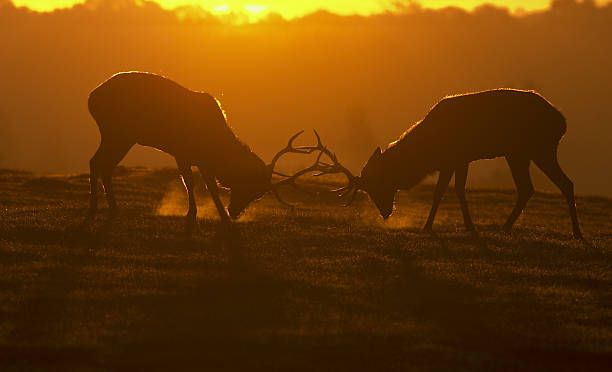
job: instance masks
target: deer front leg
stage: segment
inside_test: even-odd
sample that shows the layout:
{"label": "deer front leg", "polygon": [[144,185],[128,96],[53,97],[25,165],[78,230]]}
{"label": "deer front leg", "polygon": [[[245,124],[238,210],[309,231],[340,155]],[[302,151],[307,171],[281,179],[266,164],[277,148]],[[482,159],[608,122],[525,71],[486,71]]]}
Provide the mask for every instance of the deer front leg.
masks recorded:
{"label": "deer front leg", "polygon": [[189,207],[188,212],[186,218],[186,230],[189,234],[196,225],[197,219],[197,206],[195,201],[195,197],[193,187],[193,174],[191,169],[191,165],[187,162],[177,160],[177,165],[184,185],[188,195]]}
{"label": "deer front leg", "polygon": [[112,182],[112,176],[113,170],[134,144],[135,143],[128,140],[119,140],[115,138],[106,139],[102,139],[100,146],[90,162],[90,214],[96,213],[97,205],[97,179],[101,176],[104,189],[109,206],[109,211],[111,216],[116,215],[117,209],[117,204],[115,198]]}
{"label": "deer front leg", "polygon": [[440,172],[438,182],[435,189],[433,202],[429,216],[425,225],[423,229],[425,231],[431,231],[437,210],[438,210],[439,204],[446,191],[451,178],[454,172],[454,169],[441,169]]}
{"label": "deer front leg", "polygon": [[220,216],[222,223],[228,226],[231,225],[231,220],[226,210],[219,197],[219,192],[215,177],[210,176],[210,175],[203,172],[200,167],[200,171],[202,175],[213,200]]}
{"label": "deer front leg", "polygon": [[90,162],[90,205],[88,213],[89,216],[92,217],[96,214],[97,210],[98,201],[97,192],[97,185],[98,177],[95,161],[95,156]]}
{"label": "deer front leg", "polygon": [[469,163],[467,163],[457,167],[455,171],[455,190],[459,201],[463,216],[466,230],[471,232],[475,232],[475,228],[470,215],[465,194],[465,187],[467,178]]}
{"label": "deer front leg", "polygon": [[112,181],[112,172],[104,173],[102,177],[103,186],[109,207],[109,214],[112,218],[117,215],[117,210],[118,210],[114,192]]}
{"label": "deer front leg", "polygon": [[508,218],[503,227],[504,231],[508,233],[511,231],[514,224],[522,212],[527,203],[534,194],[534,188],[531,181],[530,172],[529,174],[530,160],[525,157],[506,156],[506,159],[511,171],[517,190],[517,200],[514,208],[511,214]]}

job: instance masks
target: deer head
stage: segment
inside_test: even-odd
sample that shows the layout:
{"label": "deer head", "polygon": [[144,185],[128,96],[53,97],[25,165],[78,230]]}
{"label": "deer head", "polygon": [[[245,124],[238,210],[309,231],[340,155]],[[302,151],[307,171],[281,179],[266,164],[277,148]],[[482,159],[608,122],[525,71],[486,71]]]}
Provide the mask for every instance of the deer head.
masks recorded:
{"label": "deer head", "polygon": [[371,156],[362,170],[359,179],[359,188],[367,192],[371,199],[376,205],[382,217],[386,219],[393,213],[394,200],[397,189],[390,181],[390,177],[388,177],[383,161],[381,149],[378,147]]}
{"label": "deer head", "polygon": [[254,156],[246,162],[248,164],[242,164],[241,170],[237,174],[237,178],[231,188],[231,193],[230,202],[227,209],[229,214],[232,219],[237,219],[250,203],[263,197],[271,188],[271,182],[272,172],[259,157]]}

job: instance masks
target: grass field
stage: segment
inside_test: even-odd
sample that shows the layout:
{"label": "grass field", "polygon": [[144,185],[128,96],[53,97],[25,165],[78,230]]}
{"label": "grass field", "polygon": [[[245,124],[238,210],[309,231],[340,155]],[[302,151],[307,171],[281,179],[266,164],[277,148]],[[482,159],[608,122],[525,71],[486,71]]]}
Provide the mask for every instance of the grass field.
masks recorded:
{"label": "grass field", "polygon": [[290,371],[473,370],[608,370],[612,365],[612,199],[578,196],[578,212],[588,244],[573,240],[566,204],[560,194],[537,193],[530,202],[512,234],[504,234],[499,228],[513,207],[515,190],[472,190],[467,194],[479,237],[463,232],[461,212],[451,189],[443,202],[432,235],[419,232],[429,210],[432,188],[426,185],[398,195],[396,212],[387,222],[381,220],[374,205],[362,195],[351,208],[342,208],[335,201],[289,193],[286,197],[301,206],[291,213],[269,195],[251,206],[228,235],[221,227],[209,197],[199,188],[199,229],[190,239],[182,233],[186,203],[175,170],[117,169],[115,185],[121,212],[114,221],[101,214],[89,225],[82,224],[88,203],[88,175],[42,177],[24,172],[0,170],[0,370],[285,370]]}

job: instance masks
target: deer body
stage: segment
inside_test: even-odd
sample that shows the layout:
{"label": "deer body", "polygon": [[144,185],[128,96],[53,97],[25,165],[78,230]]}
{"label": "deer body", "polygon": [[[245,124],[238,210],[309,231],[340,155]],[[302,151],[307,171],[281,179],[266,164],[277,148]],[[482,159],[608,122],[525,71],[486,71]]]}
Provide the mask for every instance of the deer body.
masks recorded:
{"label": "deer body", "polygon": [[453,163],[487,159],[518,153],[536,153],[544,148],[555,148],[566,130],[565,118],[542,97],[534,93],[514,90],[495,90],[474,94],[469,94],[445,99],[433,107],[425,118],[406,132],[399,141],[393,143],[387,148],[389,158],[395,156],[405,159],[416,155],[428,172],[441,169]]}
{"label": "deer body", "polygon": [[534,161],[561,190],[568,202],[575,236],[581,237],[577,219],[572,182],[562,171],[557,161],[557,147],[566,130],[566,121],[562,114],[543,97],[534,92],[508,89],[500,89],[445,98],[433,107],[424,119],[413,126],[383,152],[378,147],[362,171],[359,183],[377,205],[383,217],[387,218],[392,213],[394,196],[398,189],[409,189],[424,179],[427,175],[436,171],[440,172],[431,211],[424,229],[430,230],[439,204],[451,178],[455,173],[455,188],[460,202],[467,230],[474,230],[465,196],[465,186],[469,163],[476,160],[505,157],[511,170],[518,192],[518,199],[514,209],[504,227],[509,231],[534,192],[529,173],[530,162]]}
{"label": "deer body", "polygon": [[97,179],[101,176],[111,211],[116,209],[111,177],[113,169],[135,143],[156,148],[175,157],[180,172],[189,195],[189,206],[188,219],[193,223],[196,218],[196,206],[192,188],[192,175],[191,166],[198,166],[221,217],[225,222],[229,221],[227,213],[218,196],[217,179],[233,191],[229,208],[231,217],[237,217],[249,202],[269,190],[272,171],[264,162],[236,137],[226,122],[224,114],[217,100],[209,94],[189,90],[170,80],[154,74],[137,72],[118,73],[90,93],[88,104],[90,112],[98,124],[101,135],[101,144],[90,162],[91,184],[90,211],[95,212],[97,205]]}

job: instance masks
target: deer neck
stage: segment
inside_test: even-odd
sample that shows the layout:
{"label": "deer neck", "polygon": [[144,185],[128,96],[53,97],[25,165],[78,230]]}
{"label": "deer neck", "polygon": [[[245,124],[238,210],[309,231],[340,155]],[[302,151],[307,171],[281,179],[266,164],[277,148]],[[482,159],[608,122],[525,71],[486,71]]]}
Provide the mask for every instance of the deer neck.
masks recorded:
{"label": "deer neck", "polygon": [[419,152],[404,140],[394,144],[388,148],[383,154],[383,165],[385,169],[385,173],[387,178],[392,185],[398,189],[408,190],[420,183],[427,175],[434,171],[429,169],[428,159],[426,159],[426,153],[419,157]]}
{"label": "deer neck", "polygon": [[241,143],[237,143],[233,148],[228,148],[223,153],[219,154],[218,165],[215,171],[215,175],[219,180],[223,186],[231,188],[238,183],[248,182],[249,176],[260,172],[264,172],[266,167],[264,162],[253,152],[246,146]]}

